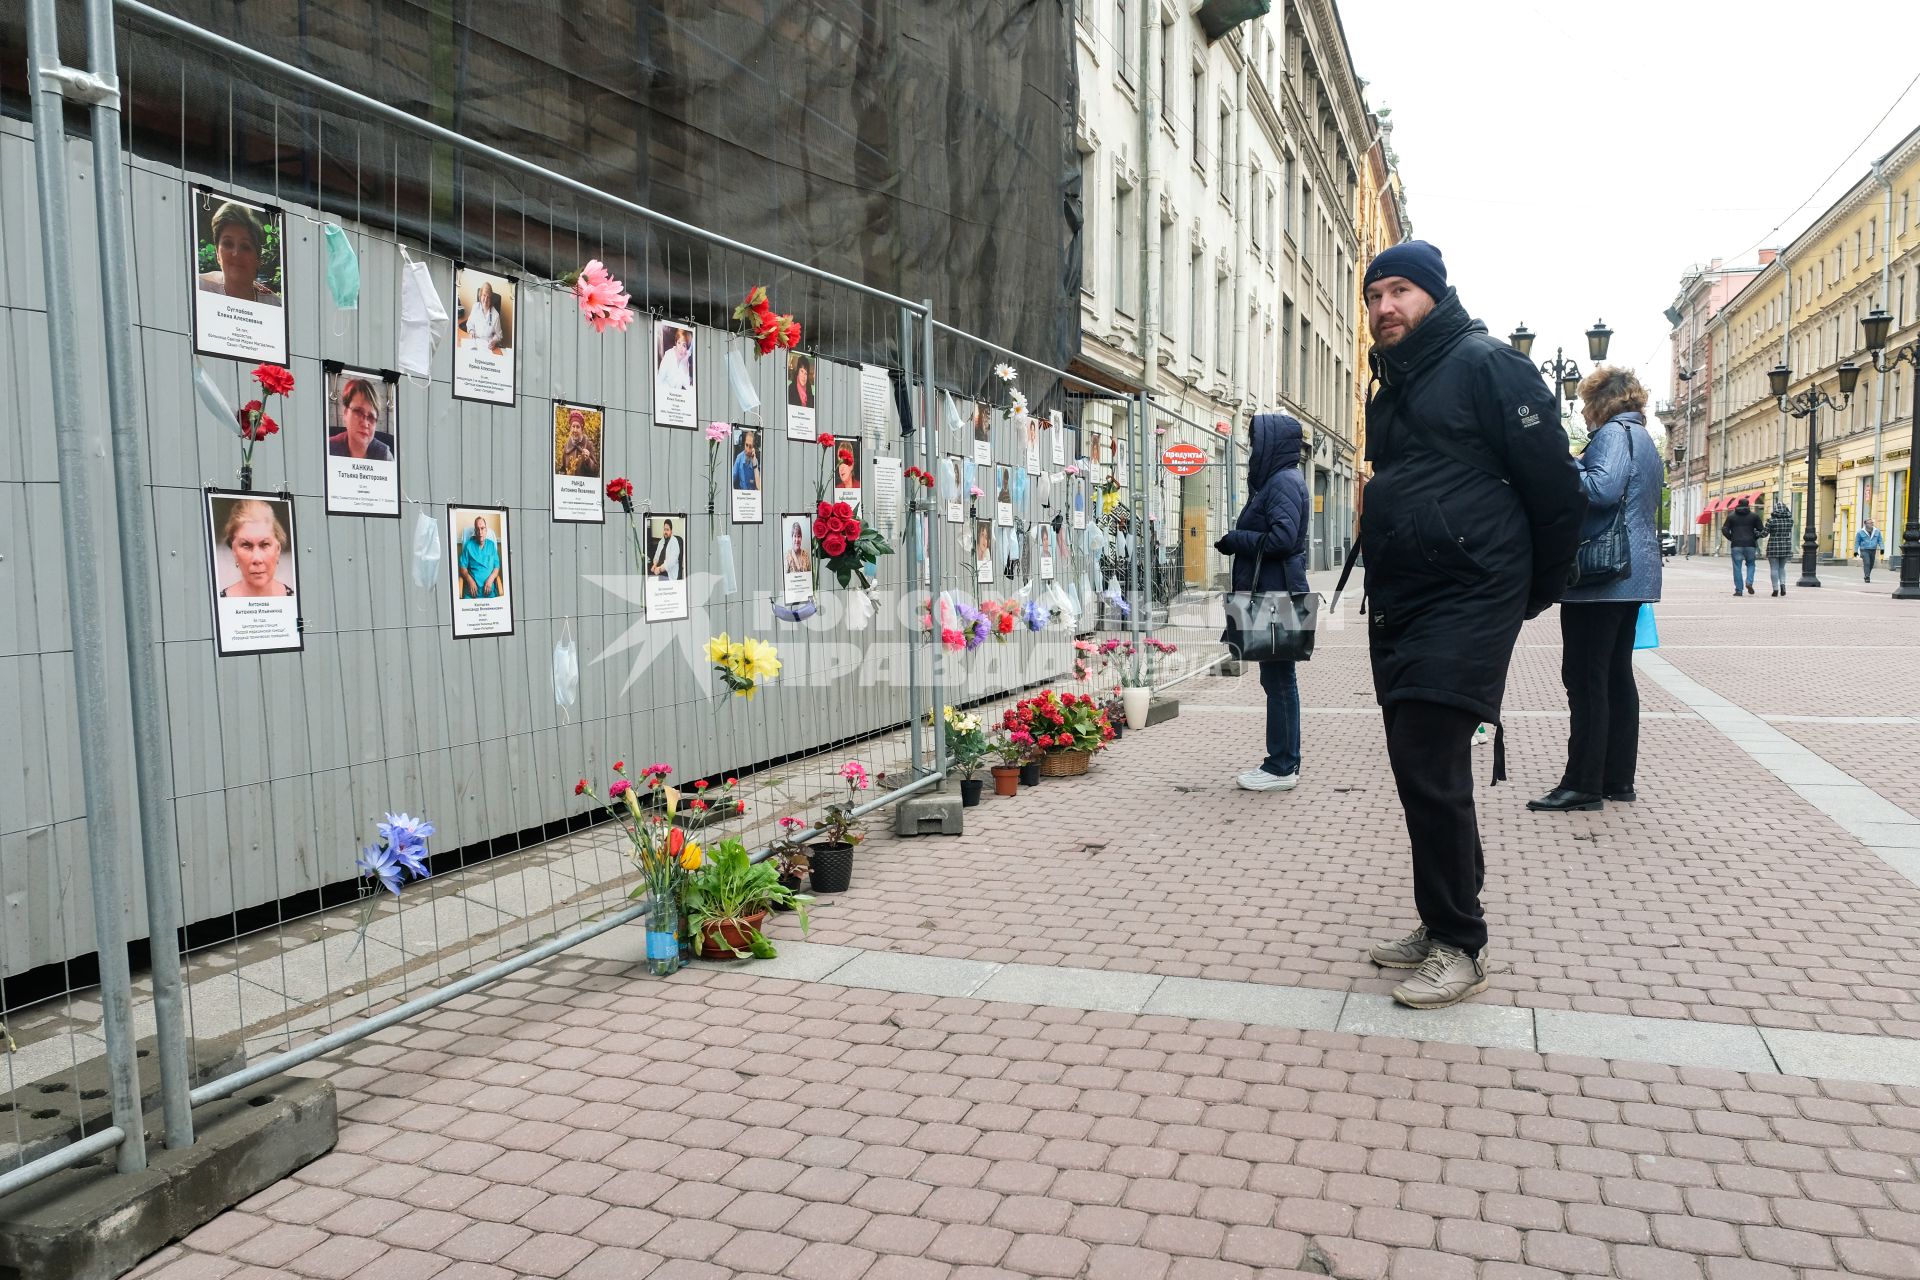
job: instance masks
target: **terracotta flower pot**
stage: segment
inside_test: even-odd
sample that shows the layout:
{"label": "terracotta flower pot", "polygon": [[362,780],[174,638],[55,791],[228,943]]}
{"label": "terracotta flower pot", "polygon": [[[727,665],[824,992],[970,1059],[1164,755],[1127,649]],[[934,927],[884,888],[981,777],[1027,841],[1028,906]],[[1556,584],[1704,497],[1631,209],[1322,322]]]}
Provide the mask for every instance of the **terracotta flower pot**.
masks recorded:
{"label": "terracotta flower pot", "polygon": [[752,933],[759,931],[767,915],[764,909],[742,918],[710,921],[701,929],[702,945],[700,955],[704,958],[731,958],[729,948],[747,954]]}
{"label": "terracotta flower pot", "polygon": [[1021,770],[1019,766],[1005,765],[994,765],[991,769],[996,796],[1013,796],[1017,794]]}

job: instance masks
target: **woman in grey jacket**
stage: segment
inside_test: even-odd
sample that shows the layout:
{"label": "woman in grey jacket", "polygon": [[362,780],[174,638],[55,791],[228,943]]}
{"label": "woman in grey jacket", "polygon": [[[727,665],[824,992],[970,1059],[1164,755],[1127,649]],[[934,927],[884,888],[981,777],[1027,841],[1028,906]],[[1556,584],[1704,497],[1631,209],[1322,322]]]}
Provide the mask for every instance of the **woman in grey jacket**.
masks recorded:
{"label": "woman in grey jacket", "polygon": [[1582,539],[1604,532],[1624,506],[1630,565],[1627,575],[1613,581],[1569,588],[1561,598],[1562,674],[1571,712],[1567,766],[1558,788],[1527,804],[1530,810],[1555,812],[1601,809],[1604,800],[1633,801],[1637,757],[1639,700],[1631,658],[1640,605],[1660,600],[1663,566],[1656,525],[1665,469],[1645,423],[1646,390],[1630,370],[1605,365],[1587,377],[1578,389],[1592,436],[1578,463],[1589,506]]}
{"label": "woman in grey jacket", "polygon": [[1777,498],[1765,525],[1765,552],[1772,582],[1771,596],[1781,597],[1785,596],[1788,565],[1793,553],[1793,517],[1790,509],[1784,500]]}

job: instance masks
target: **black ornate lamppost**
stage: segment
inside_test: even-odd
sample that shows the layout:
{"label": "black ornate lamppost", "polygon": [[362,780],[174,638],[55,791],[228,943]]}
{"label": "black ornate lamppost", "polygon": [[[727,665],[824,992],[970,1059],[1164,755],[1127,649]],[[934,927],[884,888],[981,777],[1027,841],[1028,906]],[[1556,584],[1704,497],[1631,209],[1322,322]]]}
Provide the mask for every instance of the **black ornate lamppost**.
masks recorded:
{"label": "black ornate lamppost", "polygon": [[1782,411],[1793,418],[1808,418],[1806,508],[1803,514],[1802,574],[1795,586],[1802,588],[1817,588],[1821,586],[1817,573],[1818,539],[1818,457],[1817,410],[1823,406],[1839,411],[1847,406],[1862,370],[1848,360],[1838,367],[1838,399],[1816,386],[1788,396],[1791,372],[1785,364],[1776,366],[1768,372],[1769,388],[1779,401]]}
{"label": "black ornate lamppost", "polygon": [[[1569,405],[1575,400],[1582,373],[1575,361],[1565,356],[1563,348],[1556,348],[1554,360],[1540,363],[1539,367],[1546,380],[1552,384],[1560,401]],[[1613,332],[1600,320],[1586,332],[1591,360],[1597,364],[1605,359]],[[1522,322],[1509,336],[1510,346],[1529,358],[1535,336]]]}
{"label": "black ornate lamppost", "polygon": [[1892,594],[1897,599],[1920,599],[1920,504],[1916,500],[1920,495],[1915,459],[1920,456],[1920,338],[1893,352],[1884,351],[1892,317],[1884,309],[1876,308],[1862,321],[1866,345],[1872,354],[1875,368],[1883,374],[1891,371],[1903,362],[1915,365],[1914,394],[1914,415],[1910,422],[1910,437],[1903,531],[1901,542],[1900,584]]}

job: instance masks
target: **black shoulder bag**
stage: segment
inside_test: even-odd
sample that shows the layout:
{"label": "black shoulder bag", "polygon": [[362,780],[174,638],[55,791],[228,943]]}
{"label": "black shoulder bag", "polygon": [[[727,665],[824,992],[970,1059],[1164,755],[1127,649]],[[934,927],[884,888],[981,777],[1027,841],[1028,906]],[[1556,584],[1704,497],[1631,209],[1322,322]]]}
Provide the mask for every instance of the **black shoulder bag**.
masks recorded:
{"label": "black shoulder bag", "polygon": [[1285,591],[1259,591],[1264,552],[1256,554],[1252,581],[1254,590],[1229,592],[1225,599],[1226,626],[1221,640],[1235,660],[1251,662],[1280,661],[1304,662],[1311,659],[1315,642],[1320,600],[1318,593],[1291,594]]}
{"label": "black shoulder bag", "polygon": [[1568,581],[1569,588],[1599,585],[1620,580],[1630,575],[1632,569],[1627,520],[1628,490],[1634,481],[1632,426],[1623,424],[1628,437],[1627,473],[1620,500],[1608,525],[1599,533],[1581,542]]}

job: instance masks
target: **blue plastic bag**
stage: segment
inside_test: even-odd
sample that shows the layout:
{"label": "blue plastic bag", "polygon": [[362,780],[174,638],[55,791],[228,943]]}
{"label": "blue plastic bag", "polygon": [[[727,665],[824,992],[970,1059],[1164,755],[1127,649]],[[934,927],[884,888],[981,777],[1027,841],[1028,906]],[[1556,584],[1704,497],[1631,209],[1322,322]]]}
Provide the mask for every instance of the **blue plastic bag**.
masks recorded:
{"label": "blue plastic bag", "polygon": [[1658,649],[1659,639],[1652,603],[1641,603],[1637,617],[1633,646],[1635,650],[1648,649]]}

